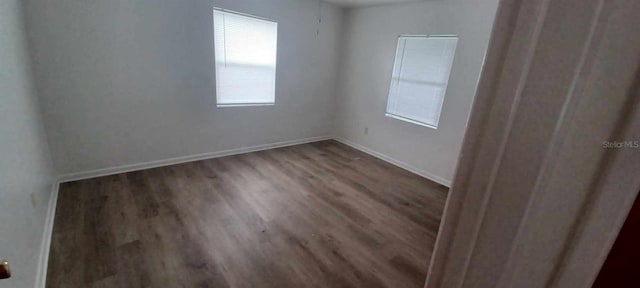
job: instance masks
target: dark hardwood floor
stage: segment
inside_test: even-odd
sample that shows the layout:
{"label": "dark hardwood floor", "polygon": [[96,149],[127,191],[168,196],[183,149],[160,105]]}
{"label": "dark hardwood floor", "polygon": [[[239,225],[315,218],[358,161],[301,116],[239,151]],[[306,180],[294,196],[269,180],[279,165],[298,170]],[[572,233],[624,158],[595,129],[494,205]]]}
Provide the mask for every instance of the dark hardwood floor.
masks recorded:
{"label": "dark hardwood floor", "polygon": [[184,164],[62,184],[56,214],[49,266],[47,287],[372,287],[422,287],[447,193],[444,187],[334,141],[333,140]]}

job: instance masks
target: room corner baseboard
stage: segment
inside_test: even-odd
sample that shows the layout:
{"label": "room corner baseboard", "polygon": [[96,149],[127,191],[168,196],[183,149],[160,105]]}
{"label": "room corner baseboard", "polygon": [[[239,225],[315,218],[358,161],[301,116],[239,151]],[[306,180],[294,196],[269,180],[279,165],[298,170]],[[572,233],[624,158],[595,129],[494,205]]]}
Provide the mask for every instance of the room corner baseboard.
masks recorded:
{"label": "room corner baseboard", "polygon": [[451,187],[451,181],[398,160],[391,157],[345,139],[341,137],[320,136],[260,145],[199,154],[133,164],[81,172],[67,174],[59,176],[59,183],[88,179],[117,174],[148,169],[197,161],[259,151],[296,145],[333,139],[346,145],[375,157],[416,174],[447,187]]}
{"label": "room corner baseboard", "polygon": [[59,178],[60,183],[87,179],[111,175],[160,167],[196,161],[216,158],[265,150],[315,142],[333,139],[328,136],[321,136],[317,137],[313,137],[293,140],[260,145],[226,150],[178,157],[140,163],[107,168],[60,175]]}
{"label": "room corner baseboard", "polygon": [[395,159],[391,157],[358,144],[355,143],[341,137],[334,136],[333,139],[339,142],[370,155],[384,161],[416,174],[421,176],[446,187],[451,188],[451,181],[411,165]]}
{"label": "room corner baseboard", "polygon": [[36,278],[36,288],[45,288],[46,284],[48,265],[53,229],[59,190],[59,183],[57,180],[52,186],[47,212],[43,234],[41,243],[38,267]]}

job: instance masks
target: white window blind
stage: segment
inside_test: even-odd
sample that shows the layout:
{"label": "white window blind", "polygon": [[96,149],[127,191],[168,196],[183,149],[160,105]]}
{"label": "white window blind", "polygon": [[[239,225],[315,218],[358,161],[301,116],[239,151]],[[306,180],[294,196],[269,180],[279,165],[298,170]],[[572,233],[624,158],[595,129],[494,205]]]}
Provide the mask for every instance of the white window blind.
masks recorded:
{"label": "white window blind", "polygon": [[275,104],[276,57],[277,51],[277,23],[255,17],[232,12],[214,9],[214,38],[217,104],[223,106],[265,104]]}
{"label": "white window blind", "polygon": [[400,36],[398,43],[387,105],[387,116],[437,129],[450,73],[458,38],[454,36]]}

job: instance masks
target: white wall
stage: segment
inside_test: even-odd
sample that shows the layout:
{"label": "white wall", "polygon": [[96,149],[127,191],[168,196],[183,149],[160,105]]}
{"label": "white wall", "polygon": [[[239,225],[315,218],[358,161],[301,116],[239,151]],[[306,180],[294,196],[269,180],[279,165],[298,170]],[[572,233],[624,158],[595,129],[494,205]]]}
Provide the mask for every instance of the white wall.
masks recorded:
{"label": "white wall", "polygon": [[[341,59],[339,91],[335,129],[336,136],[382,154],[405,164],[439,182],[447,184],[452,180],[474,95],[497,5],[498,0],[447,0],[349,9],[345,16],[345,34]],[[458,34],[459,40],[439,125],[437,130],[386,117],[385,112],[397,41],[397,37],[402,34]],[[368,126],[369,132],[365,135],[364,131]]]}
{"label": "white wall", "polygon": [[[89,0],[26,0],[26,22],[45,125],[56,170],[59,174],[68,174],[311,137],[334,135],[387,156],[445,184],[452,179],[498,0],[448,0],[346,9],[312,0],[136,0]],[[212,10],[214,6],[262,16],[279,21],[279,44],[276,106],[216,108],[212,32]],[[401,34],[457,34],[460,38],[439,127],[435,130],[384,117],[397,36]],[[319,27],[317,21],[320,13],[323,19]]]}
{"label": "white wall", "polygon": [[[45,123],[57,173],[64,174],[277,142],[330,134],[335,96],[334,92],[343,10],[331,5],[307,0],[98,0],[26,0],[27,24]],[[279,22],[279,42],[276,96],[276,106],[215,108],[212,13],[214,6],[270,18]],[[323,17],[319,36],[316,35],[319,12]]]}
{"label": "white wall", "polygon": [[0,4],[0,258],[9,260],[14,274],[12,278],[0,281],[0,286],[21,288],[26,287],[34,287],[38,270],[38,260],[46,215],[53,179],[48,152],[30,71],[19,0],[2,0]]}

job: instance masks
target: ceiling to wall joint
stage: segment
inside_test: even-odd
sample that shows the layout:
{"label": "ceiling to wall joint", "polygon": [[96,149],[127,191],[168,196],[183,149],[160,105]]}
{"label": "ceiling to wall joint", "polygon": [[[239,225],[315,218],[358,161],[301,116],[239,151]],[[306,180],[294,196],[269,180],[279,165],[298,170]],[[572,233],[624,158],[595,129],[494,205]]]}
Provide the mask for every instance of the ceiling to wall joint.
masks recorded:
{"label": "ceiling to wall joint", "polygon": [[390,4],[406,3],[411,2],[415,2],[434,1],[432,0],[321,0],[324,2],[332,3],[340,6],[349,7],[359,7],[375,5]]}

